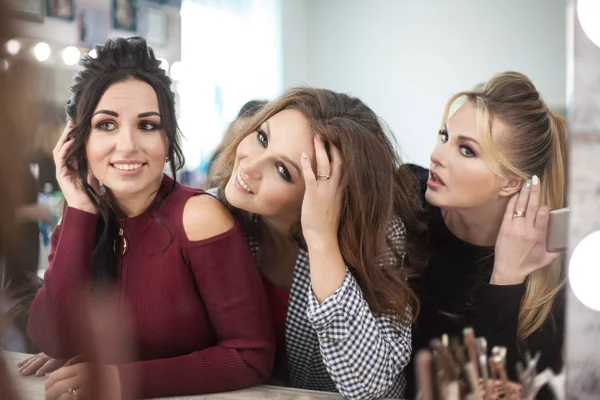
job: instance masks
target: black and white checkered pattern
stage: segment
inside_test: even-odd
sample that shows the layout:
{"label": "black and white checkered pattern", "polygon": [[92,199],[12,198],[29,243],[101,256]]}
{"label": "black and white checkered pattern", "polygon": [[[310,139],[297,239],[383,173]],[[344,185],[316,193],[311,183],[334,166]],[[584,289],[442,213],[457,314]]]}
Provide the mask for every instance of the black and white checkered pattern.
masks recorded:
{"label": "black and white checkered pattern", "polygon": [[[292,387],[303,389],[338,392],[348,399],[401,398],[404,392],[406,381],[403,371],[410,359],[411,349],[411,327],[398,324],[397,318],[391,315],[373,316],[357,282],[347,269],[343,285],[320,305],[312,293],[309,271],[309,258],[307,252],[301,249],[296,260],[286,324],[286,347]],[[390,230],[392,243],[401,246],[404,242],[404,227],[399,223],[394,223]],[[259,251],[258,243],[249,236],[249,241],[254,255]]]}
{"label": "black and white checkered pattern", "polygon": [[[309,271],[309,258],[307,252],[301,249],[297,258],[293,278],[286,324],[286,348],[292,387],[313,390],[338,392],[348,399],[401,398],[407,385],[403,371],[410,359],[411,349],[411,328],[407,325],[401,325],[395,316],[387,315],[373,316],[356,280],[348,270],[342,285],[320,305],[312,293]],[[392,246],[402,249],[405,242],[405,229],[400,220],[394,220],[391,225],[388,234]],[[255,257],[259,250],[258,243],[251,237],[247,237]],[[391,251],[381,257],[394,257]]]}

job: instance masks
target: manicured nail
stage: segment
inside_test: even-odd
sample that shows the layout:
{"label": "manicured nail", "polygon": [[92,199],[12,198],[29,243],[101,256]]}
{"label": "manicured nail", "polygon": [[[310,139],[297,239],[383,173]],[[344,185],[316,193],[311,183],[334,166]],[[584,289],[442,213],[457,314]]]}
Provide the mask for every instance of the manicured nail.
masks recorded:
{"label": "manicured nail", "polygon": [[42,376],[43,374],[44,373],[40,370],[38,370],[35,375],[38,377]]}
{"label": "manicured nail", "polygon": [[524,187],[527,188],[529,188],[530,187],[532,183],[532,179],[528,179],[525,183]]}
{"label": "manicured nail", "polygon": [[538,185],[540,181],[538,177],[536,176],[538,175],[534,175],[531,180],[533,185],[536,186]]}

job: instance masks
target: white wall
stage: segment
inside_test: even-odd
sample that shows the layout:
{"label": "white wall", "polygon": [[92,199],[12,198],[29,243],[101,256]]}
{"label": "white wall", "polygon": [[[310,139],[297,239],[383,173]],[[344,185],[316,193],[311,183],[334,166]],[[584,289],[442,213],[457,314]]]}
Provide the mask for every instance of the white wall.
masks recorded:
{"label": "white wall", "polygon": [[[51,46],[52,53],[48,61],[39,64],[31,55],[27,55],[33,64],[38,64],[44,68],[40,72],[43,89],[39,90],[40,96],[61,104],[68,100],[68,88],[73,84],[73,78],[79,66],[67,66],[62,62],[61,53],[65,46],[77,46],[77,27],[76,22],[45,16],[44,23],[39,23],[20,21],[17,25],[19,36],[25,38],[28,46],[32,45],[38,40],[46,42]],[[161,46],[157,46],[151,43],[158,57],[166,58],[170,64],[181,59],[181,18],[178,8],[166,6],[161,8],[167,13],[167,42]],[[111,8],[111,0],[86,0],[85,5],[101,9],[109,12]],[[130,36],[139,35],[135,32],[110,29],[108,33],[109,37]],[[109,14],[109,21],[112,27],[112,21]],[[30,51],[29,47],[21,51]],[[81,49],[83,53],[87,49]]]}
{"label": "white wall", "polygon": [[566,3],[562,0],[283,0],[284,87],[303,83],[355,94],[368,103],[389,125],[396,135],[407,161],[428,165],[430,151],[433,147],[446,101],[453,93],[470,88],[497,72],[510,69],[525,73],[534,81],[550,105],[559,108],[565,106],[566,54]]}

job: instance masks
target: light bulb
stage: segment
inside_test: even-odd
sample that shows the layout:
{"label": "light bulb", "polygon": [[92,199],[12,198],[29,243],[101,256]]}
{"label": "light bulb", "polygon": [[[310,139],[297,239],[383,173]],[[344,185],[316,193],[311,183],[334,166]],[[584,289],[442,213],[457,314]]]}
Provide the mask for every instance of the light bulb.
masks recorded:
{"label": "light bulb", "polygon": [[184,71],[183,65],[181,61],[175,61],[171,66],[170,72],[170,76],[173,81],[178,81],[182,80]]}
{"label": "light bulb", "polygon": [[6,48],[9,54],[14,55],[18,54],[21,48],[21,44],[18,40],[14,39],[10,39],[6,44]]}
{"label": "light bulb", "polygon": [[79,60],[81,56],[80,50],[77,47],[73,46],[68,46],[63,50],[62,54],[63,60],[66,65],[75,65]]}
{"label": "light bulb", "polygon": [[50,47],[47,43],[41,42],[40,42],[33,48],[33,52],[35,57],[38,61],[42,62],[46,61],[49,57],[51,53],[51,51]]}
{"label": "light bulb", "polygon": [[169,68],[169,64],[167,60],[164,58],[158,58],[158,61],[160,61],[160,68],[164,70],[166,72],[168,72]]}
{"label": "light bulb", "polygon": [[570,285],[574,294],[580,302],[589,308],[595,311],[600,311],[600,292],[597,287],[597,283],[600,282],[600,252],[597,251],[600,246],[600,231],[595,231],[584,238],[575,248],[570,259],[568,272]]}
{"label": "light bulb", "polygon": [[577,0],[577,13],[580,24],[584,32],[588,37],[596,46],[600,47],[600,0]]}

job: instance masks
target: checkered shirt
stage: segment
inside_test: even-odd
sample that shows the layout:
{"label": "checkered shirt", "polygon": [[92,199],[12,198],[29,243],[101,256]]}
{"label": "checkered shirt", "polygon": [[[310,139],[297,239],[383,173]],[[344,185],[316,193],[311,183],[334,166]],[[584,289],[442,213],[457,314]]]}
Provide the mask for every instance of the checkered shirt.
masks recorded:
{"label": "checkered shirt", "polygon": [[[291,386],[297,388],[322,391],[337,392],[349,399],[401,398],[407,385],[403,370],[410,361],[411,347],[411,326],[400,324],[396,316],[388,315],[373,316],[356,280],[346,267],[346,274],[342,285],[320,305],[312,292],[309,271],[309,254],[301,248],[295,264],[286,323],[286,348]],[[391,223],[388,234],[392,245],[402,249],[405,241],[405,227],[399,219]],[[259,250],[259,244],[251,237],[247,237],[255,258]],[[394,257],[390,251],[382,257]]]}

